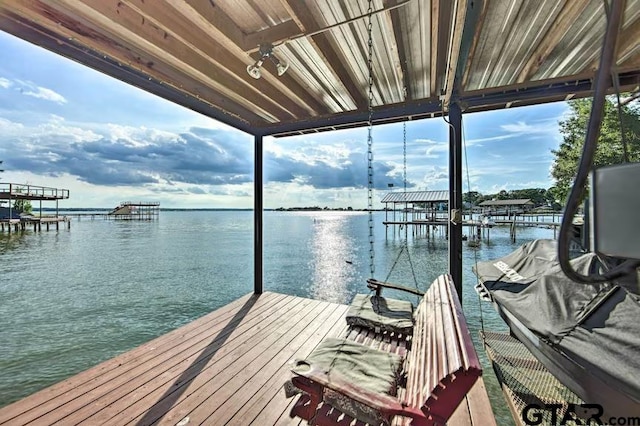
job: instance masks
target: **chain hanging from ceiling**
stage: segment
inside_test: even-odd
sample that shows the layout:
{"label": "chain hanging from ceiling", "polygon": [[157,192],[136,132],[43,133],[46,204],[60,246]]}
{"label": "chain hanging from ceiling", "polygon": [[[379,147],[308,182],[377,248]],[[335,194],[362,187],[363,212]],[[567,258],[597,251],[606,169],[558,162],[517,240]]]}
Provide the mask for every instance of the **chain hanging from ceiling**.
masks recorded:
{"label": "chain hanging from ceiling", "polygon": [[373,9],[372,0],[368,0],[368,21],[367,25],[368,41],[368,126],[367,149],[368,184],[367,188],[368,208],[369,244],[369,259],[370,277],[373,278],[375,273],[374,238],[373,203],[373,191],[374,187],[373,174],[373,139],[372,135],[373,121],[373,51],[372,28],[372,15]]}

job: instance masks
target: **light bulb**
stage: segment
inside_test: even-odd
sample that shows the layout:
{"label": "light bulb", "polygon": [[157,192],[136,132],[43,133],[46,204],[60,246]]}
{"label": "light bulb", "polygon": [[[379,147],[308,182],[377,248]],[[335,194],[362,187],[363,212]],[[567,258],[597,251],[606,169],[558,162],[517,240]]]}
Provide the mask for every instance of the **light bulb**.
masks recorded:
{"label": "light bulb", "polygon": [[261,76],[260,67],[255,64],[251,65],[250,64],[247,68],[247,71],[250,76],[255,79],[259,79]]}
{"label": "light bulb", "polygon": [[278,76],[282,76],[288,69],[289,68],[289,64],[285,62],[281,61],[280,60],[276,66]]}

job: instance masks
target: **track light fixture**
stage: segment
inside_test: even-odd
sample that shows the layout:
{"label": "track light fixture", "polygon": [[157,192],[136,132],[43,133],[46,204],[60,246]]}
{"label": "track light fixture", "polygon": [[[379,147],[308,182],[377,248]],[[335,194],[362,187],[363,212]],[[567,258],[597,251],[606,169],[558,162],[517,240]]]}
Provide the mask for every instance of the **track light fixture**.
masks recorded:
{"label": "track light fixture", "polygon": [[261,77],[261,73],[260,69],[265,61],[268,59],[275,64],[278,76],[282,76],[286,72],[289,67],[289,64],[276,58],[273,52],[273,46],[269,43],[265,44],[259,44],[259,50],[261,57],[254,64],[247,67],[247,71],[250,76],[255,79],[259,79]]}

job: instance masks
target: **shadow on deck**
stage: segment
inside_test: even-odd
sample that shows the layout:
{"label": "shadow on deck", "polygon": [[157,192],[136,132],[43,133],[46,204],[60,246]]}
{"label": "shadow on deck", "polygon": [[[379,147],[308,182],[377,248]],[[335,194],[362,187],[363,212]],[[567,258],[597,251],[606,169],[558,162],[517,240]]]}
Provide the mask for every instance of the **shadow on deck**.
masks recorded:
{"label": "shadow on deck", "polygon": [[[289,409],[296,399],[286,399],[281,387],[290,376],[290,364],[292,360],[306,357],[325,337],[342,335],[347,327],[344,318],[348,306],[268,292],[261,295],[247,295],[197,320],[130,351],[10,405],[0,409],[0,425],[46,424],[135,425],[165,424],[170,425],[226,424],[243,425],[281,425],[300,424],[300,420],[288,418]],[[490,410],[483,382],[480,380],[452,418],[449,424],[472,424],[470,411]]]}

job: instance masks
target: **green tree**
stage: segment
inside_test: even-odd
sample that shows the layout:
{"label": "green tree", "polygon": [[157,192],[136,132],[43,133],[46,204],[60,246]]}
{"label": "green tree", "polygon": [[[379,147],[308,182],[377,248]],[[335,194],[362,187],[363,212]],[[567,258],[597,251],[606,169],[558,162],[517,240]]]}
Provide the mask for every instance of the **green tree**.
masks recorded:
{"label": "green tree", "polygon": [[[30,201],[25,199],[15,199],[13,208],[16,212],[21,213],[31,213],[32,211],[32,205]],[[22,192],[22,188],[18,188],[17,187],[16,192],[20,193]]]}
{"label": "green tree", "polygon": [[476,191],[470,191],[463,194],[463,202],[471,204],[475,206],[480,202],[478,201],[482,198],[482,194]]}
{"label": "green tree", "polygon": [[19,199],[20,200],[15,200],[13,208],[16,212],[21,213],[31,213],[32,211],[32,206],[30,201],[29,200]]}
{"label": "green tree", "polygon": [[[552,190],[555,200],[564,204],[568,195],[577,172],[577,167],[579,163],[586,134],[591,108],[592,99],[579,99],[577,100],[569,101],[570,113],[567,119],[559,122],[560,131],[563,136],[563,140],[558,150],[552,150],[554,160],[550,173],[555,180],[555,185]],[[594,159],[595,167],[623,163],[623,146],[620,129],[620,122],[616,105],[611,99],[606,99],[600,134]],[[640,110],[637,103],[633,103],[621,107],[622,121],[625,133],[629,156],[629,160],[635,162],[640,160]]]}

